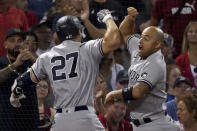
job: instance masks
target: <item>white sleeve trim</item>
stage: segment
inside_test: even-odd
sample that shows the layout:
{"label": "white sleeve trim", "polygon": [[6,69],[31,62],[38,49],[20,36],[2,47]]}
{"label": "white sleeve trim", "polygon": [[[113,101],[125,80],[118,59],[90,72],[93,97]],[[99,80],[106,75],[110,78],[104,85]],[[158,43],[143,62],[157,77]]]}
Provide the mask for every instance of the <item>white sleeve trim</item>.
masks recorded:
{"label": "white sleeve trim", "polygon": [[138,80],[137,82],[144,82],[149,85],[152,90],[153,85],[152,84],[152,83],[144,79],[140,79],[142,80]]}

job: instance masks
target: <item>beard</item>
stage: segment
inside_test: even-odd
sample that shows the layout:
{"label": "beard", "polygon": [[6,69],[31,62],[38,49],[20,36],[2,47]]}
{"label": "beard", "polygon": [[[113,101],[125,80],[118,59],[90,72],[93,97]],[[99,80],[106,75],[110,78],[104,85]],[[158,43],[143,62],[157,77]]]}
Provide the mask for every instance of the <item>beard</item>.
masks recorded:
{"label": "beard", "polygon": [[7,49],[9,55],[13,56],[14,58],[18,58],[17,57],[19,54],[20,53],[19,50],[9,49]]}

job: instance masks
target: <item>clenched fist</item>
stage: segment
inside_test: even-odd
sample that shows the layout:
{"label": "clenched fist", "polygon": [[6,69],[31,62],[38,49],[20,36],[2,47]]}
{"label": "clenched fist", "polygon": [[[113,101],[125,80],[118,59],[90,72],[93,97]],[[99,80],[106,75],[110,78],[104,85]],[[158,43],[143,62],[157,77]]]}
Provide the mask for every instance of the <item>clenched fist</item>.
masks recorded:
{"label": "clenched fist", "polygon": [[128,15],[133,17],[135,20],[138,14],[138,11],[133,7],[128,7],[130,8],[127,8]]}

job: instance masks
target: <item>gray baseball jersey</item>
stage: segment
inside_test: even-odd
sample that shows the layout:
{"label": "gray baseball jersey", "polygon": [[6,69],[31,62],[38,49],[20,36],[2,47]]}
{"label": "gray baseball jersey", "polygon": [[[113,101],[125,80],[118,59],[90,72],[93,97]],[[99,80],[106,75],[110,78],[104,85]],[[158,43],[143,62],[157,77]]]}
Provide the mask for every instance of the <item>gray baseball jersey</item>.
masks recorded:
{"label": "gray baseball jersey", "polygon": [[73,107],[81,105],[86,105],[93,106],[93,91],[96,84],[97,78],[99,71],[99,63],[103,55],[101,44],[103,39],[98,39],[96,40],[92,40],[85,43],[81,43],[68,40],[59,45],[52,48],[49,52],[45,53],[40,56],[32,67],[34,73],[39,80],[44,78],[48,76],[50,83],[52,87],[55,98],[54,104],[55,108],[60,108]]}
{"label": "gray baseball jersey", "polygon": [[146,59],[142,60],[140,56],[138,54],[138,48],[139,38],[134,35],[133,35],[128,39],[127,44],[127,48],[131,55],[131,65],[128,72],[129,78],[129,87],[135,86],[136,82],[144,82],[150,86],[150,91],[142,98],[137,100],[131,101],[132,110],[131,111],[131,118],[134,119],[140,119],[144,117],[157,116],[162,113],[164,114],[164,109],[163,105],[165,105],[166,95],[165,89],[166,77],[166,64],[164,60],[164,58],[160,50],[147,57]]}

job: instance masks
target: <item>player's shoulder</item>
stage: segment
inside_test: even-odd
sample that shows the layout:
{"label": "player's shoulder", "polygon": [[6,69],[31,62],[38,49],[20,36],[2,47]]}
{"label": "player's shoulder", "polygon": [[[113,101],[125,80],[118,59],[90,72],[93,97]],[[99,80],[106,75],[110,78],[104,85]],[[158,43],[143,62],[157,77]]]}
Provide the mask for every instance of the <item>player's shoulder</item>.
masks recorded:
{"label": "player's shoulder", "polygon": [[140,37],[140,34],[134,34],[130,36],[129,35],[127,42],[133,39],[137,39],[136,40],[140,39],[141,35]]}
{"label": "player's shoulder", "polygon": [[161,50],[159,50],[153,54],[146,59],[147,63],[150,63],[148,64],[152,66],[151,67],[159,68],[163,69],[161,68],[165,68],[166,65],[163,54],[162,55]]}
{"label": "player's shoulder", "polygon": [[96,44],[102,43],[103,39],[104,38],[99,38],[101,39],[90,40],[86,42],[81,43],[80,46],[81,47],[86,46],[90,46]]}

